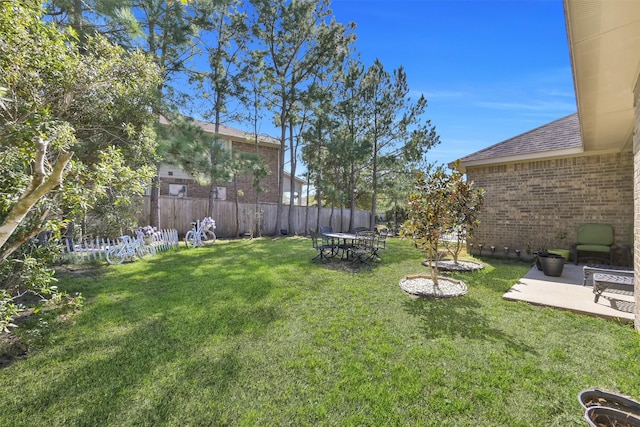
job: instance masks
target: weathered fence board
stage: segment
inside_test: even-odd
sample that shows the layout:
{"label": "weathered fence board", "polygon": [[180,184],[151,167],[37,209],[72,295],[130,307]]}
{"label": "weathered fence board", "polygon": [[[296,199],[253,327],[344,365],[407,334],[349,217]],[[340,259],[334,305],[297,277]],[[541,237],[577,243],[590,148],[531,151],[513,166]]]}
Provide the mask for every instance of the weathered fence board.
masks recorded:
{"label": "weathered fence board", "polygon": [[[350,211],[346,209],[320,208],[320,221],[318,221],[318,207],[294,206],[292,225],[289,224],[289,206],[283,206],[281,214],[281,228],[289,234],[306,235],[312,229],[316,229],[318,225],[331,225],[335,231],[348,231]],[[183,236],[191,227],[191,222],[201,219],[209,215],[208,199],[190,198],[180,198],[161,196],[159,200],[160,210],[160,225],[164,227],[178,230],[179,235]],[[218,201],[214,204],[212,217],[216,222],[216,235],[220,237],[236,237],[236,207],[234,202],[228,201]],[[263,235],[271,235],[275,233],[277,205],[273,204],[259,204],[260,220]],[[239,234],[250,233],[253,228],[256,208],[255,204],[240,203],[238,206]],[[370,223],[370,211],[356,210],[354,214],[353,227],[368,227]],[[150,211],[149,196],[144,199],[143,211],[139,219],[141,224],[149,223]]]}

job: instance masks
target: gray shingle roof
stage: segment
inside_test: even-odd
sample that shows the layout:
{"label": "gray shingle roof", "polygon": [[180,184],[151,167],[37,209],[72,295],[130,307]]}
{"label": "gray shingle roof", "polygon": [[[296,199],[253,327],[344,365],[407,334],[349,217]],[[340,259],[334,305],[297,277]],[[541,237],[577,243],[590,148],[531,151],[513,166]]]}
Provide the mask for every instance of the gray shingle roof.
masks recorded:
{"label": "gray shingle roof", "polygon": [[[253,138],[252,133],[243,131],[235,128],[220,124],[219,127],[219,135],[249,140]],[[214,133],[215,129],[215,124],[195,119],[191,119],[196,124],[202,128],[205,132]],[[280,140],[267,135],[260,134],[259,137],[259,142],[281,145]],[[160,124],[167,124],[168,122],[164,116],[160,116]]]}
{"label": "gray shingle roof", "polygon": [[466,156],[460,159],[463,162],[503,158],[513,156],[520,156],[530,154],[582,147],[581,134],[578,113],[572,114],[491,146]]}

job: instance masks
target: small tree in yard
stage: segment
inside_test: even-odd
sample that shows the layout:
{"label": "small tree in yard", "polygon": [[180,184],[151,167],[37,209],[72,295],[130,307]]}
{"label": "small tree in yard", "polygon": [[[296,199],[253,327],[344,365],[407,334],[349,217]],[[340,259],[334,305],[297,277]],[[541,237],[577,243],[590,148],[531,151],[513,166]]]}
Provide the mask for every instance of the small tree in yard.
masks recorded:
{"label": "small tree in yard", "polygon": [[[447,222],[447,206],[448,176],[442,165],[434,170],[430,167],[426,173],[418,172],[414,186],[414,191],[409,195],[408,204],[408,217],[401,230],[401,237],[406,238],[411,238],[415,246],[424,252],[429,260],[437,260],[438,244],[443,230]],[[437,262],[429,262],[431,275],[434,285],[438,286],[438,267]]]}
{"label": "small tree in yard", "polygon": [[471,237],[473,232],[479,223],[479,216],[483,200],[483,189],[474,189],[474,183],[471,181],[464,180],[463,173],[456,168],[452,173],[449,179],[449,191],[447,199],[449,207],[448,212],[450,216],[450,222],[444,232],[456,234],[456,240],[452,243],[445,245],[446,250],[450,253],[453,258],[455,264],[458,264],[458,258],[466,240]]}
{"label": "small tree in yard", "polygon": [[[461,172],[455,171],[448,175],[443,165],[434,169],[430,167],[426,173],[419,172],[414,185],[414,190],[409,197],[407,209],[408,218],[405,222],[401,231],[402,237],[411,238],[415,246],[425,253],[429,261],[431,276],[434,285],[438,286],[438,247],[442,234],[454,230],[462,233],[466,231],[471,232],[477,223],[477,219],[482,201],[482,192],[473,189],[473,184],[463,181]],[[457,257],[462,246],[455,252],[454,260],[457,264]]]}

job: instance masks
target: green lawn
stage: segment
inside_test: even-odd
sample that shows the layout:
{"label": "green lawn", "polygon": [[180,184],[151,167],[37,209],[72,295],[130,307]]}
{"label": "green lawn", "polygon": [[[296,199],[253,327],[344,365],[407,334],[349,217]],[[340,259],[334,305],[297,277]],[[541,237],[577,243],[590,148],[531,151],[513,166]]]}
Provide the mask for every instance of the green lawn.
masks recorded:
{"label": "green lawn", "polygon": [[424,272],[420,254],[406,241],[391,239],[381,261],[372,271],[355,274],[309,262],[314,255],[310,239],[294,238],[221,241],[212,246],[193,249],[181,248],[128,264],[102,267],[96,274],[60,275],[60,287],[70,292],[81,291],[86,299],[82,310],[63,322],[45,318],[49,325],[29,356],[0,370],[0,426],[98,425],[103,426],[159,425],[192,426],[219,425],[247,426],[320,425],[343,426],[482,426],[585,425],[576,395],[583,389],[598,387],[640,397],[640,338],[631,326],[556,310],[503,301],[500,297],[529,269],[527,264],[487,258],[485,271],[458,276],[470,287],[466,296],[448,300],[415,300],[401,292],[397,282],[406,274]]}

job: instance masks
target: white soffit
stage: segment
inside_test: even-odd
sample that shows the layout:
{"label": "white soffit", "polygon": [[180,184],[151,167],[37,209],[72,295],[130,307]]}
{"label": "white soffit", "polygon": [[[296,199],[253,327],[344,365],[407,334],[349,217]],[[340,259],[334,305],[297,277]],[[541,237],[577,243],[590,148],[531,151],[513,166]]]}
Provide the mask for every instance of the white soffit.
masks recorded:
{"label": "white soffit", "polygon": [[640,0],[565,0],[565,11],[570,51],[583,141],[586,151],[594,151],[615,149],[619,151],[625,148],[632,136],[634,121],[633,91],[638,78],[640,67]]}

